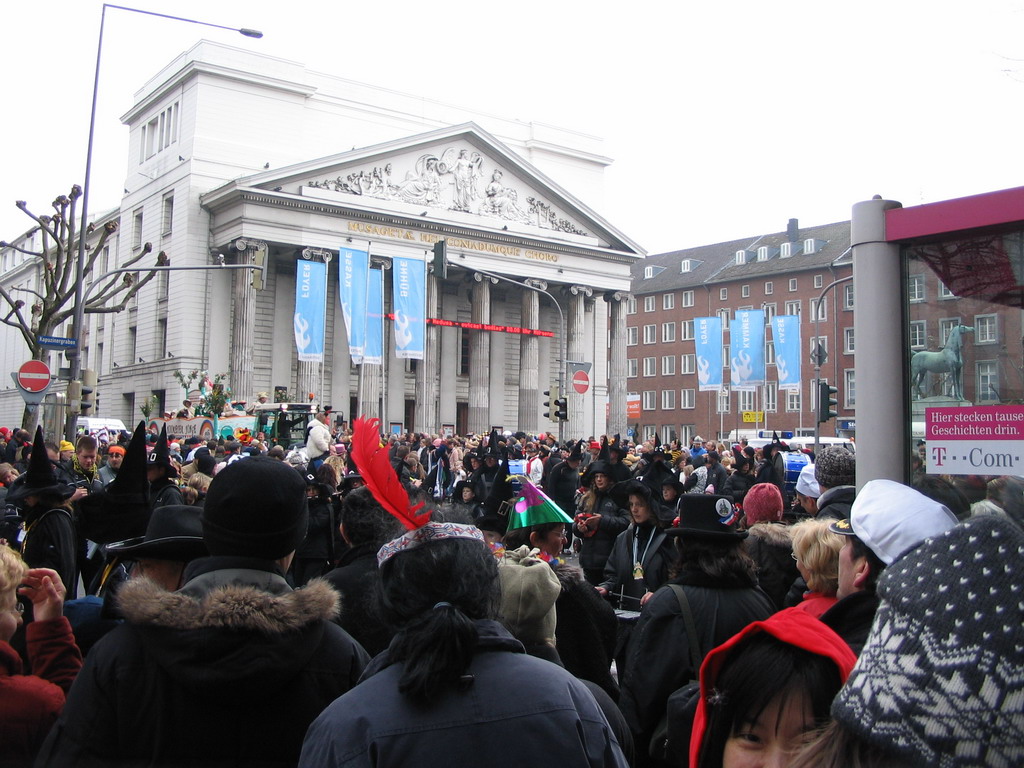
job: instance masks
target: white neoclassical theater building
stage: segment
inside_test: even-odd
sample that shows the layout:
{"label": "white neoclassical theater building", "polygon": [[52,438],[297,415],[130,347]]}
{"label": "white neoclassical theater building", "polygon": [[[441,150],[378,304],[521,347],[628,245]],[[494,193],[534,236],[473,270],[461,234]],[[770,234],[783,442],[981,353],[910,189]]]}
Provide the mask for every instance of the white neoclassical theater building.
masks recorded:
{"label": "white neoclassical theater building", "polygon": [[[122,314],[89,315],[82,345],[83,365],[99,371],[99,416],[136,421],[142,399],[156,396],[169,411],[183,398],[174,370],[225,373],[236,399],[253,401],[257,391],[287,390],[291,397],[314,398],[343,416],[373,415],[386,425],[423,431],[550,430],[542,393],[556,379],[563,340],[566,360],[592,364],[588,392],[569,391],[567,438],[625,430],[625,311],[632,264],[645,252],[598,214],[608,158],[601,154],[601,139],[548,125],[508,120],[311,71],[300,64],[202,40],[159,71],[136,93],[133,108],[121,118],[131,132],[125,190],[119,211],[120,229],[99,267],[115,270],[146,242],[167,253],[174,267],[242,263],[266,256],[265,282],[255,288],[246,270],[169,271],[152,280]],[[385,322],[383,365],[352,364],[338,295],[339,248],[367,248],[372,269],[384,269],[385,314],[390,312],[391,265],[396,257],[430,260],[435,241],[447,241],[448,276],[427,275],[424,360],[398,359],[390,320]],[[326,261],[328,275],[323,362],[299,362],[293,328],[298,260]],[[0,424],[20,421],[22,403],[15,390],[0,390]],[[23,347],[6,327],[2,366],[13,371],[26,356]],[[25,263],[5,258],[0,279],[25,279]]]}

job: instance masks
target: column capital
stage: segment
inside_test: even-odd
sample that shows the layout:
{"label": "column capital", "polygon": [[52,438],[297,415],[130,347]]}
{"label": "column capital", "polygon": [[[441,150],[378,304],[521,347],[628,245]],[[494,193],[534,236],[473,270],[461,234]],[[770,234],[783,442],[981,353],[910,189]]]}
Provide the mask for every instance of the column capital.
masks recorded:
{"label": "column capital", "polygon": [[525,279],[524,284],[530,287],[535,288],[546,291],[548,287],[548,282],[543,280],[532,278],[530,278],[526,280]]}
{"label": "column capital", "polygon": [[572,284],[567,288],[572,295],[582,295],[589,298],[593,296],[594,291],[592,287],[578,284]]}
{"label": "column capital", "polygon": [[325,263],[329,263],[333,257],[333,255],[329,250],[307,247],[302,249],[300,254],[303,259],[312,261],[319,260]]}
{"label": "column capital", "polygon": [[476,282],[484,282],[485,280],[491,283],[496,285],[499,281],[495,278],[491,278],[483,274],[478,272],[473,272],[473,280]]}
{"label": "column capital", "polygon": [[609,303],[616,302],[625,302],[631,299],[632,295],[628,292],[622,291],[608,291],[603,294],[604,300]]}
{"label": "column capital", "polygon": [[390,258],[383,257],[371,256],[370,259],[370,266],[379,268],[382,270],[390,270],[392,267],[392,262]]}

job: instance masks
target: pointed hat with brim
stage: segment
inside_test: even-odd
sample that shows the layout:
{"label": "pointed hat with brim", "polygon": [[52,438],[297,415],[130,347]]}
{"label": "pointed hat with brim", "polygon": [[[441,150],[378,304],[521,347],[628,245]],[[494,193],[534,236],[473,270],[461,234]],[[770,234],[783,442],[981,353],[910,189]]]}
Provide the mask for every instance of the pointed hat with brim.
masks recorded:
{"label": "pointed hat with brim", "polygon": [[523,487],[509,515],[508,531],[549,523],[557,523],[572,524],[572,519],[567,516],[561,508],[538,488],[528,480],[523,480]]}
{"label": "pointed hat with brim", "polygon": [[6,497],[6,503],[13,504],[33,495],[55,495],[65,499],[73,495],[75,488],[69,484],[58,481],[53,464],[50,460],[46,448],[42,427],[38,425],[26,473],[17,479],[10,489]]}
{"label": "pointed hat with brim", "polygon": [[147,476],[146,433],[145,422],[140,421],[128,445],[124,459],[115,479],[101,492],[93,493],[80,500],[80,527],[83,535],[89,540],[105,544],[141,536],[145,533],[150,518],[151,506]]}

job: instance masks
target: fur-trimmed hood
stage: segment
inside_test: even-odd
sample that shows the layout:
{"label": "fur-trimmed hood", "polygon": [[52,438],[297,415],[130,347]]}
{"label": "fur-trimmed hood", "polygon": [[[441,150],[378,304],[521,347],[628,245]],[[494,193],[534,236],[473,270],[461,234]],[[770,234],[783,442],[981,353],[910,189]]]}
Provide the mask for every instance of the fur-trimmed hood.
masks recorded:
{"label": "fur-trimmed hood", "polygon": [[136,634],[152,660],[182,685],[213,699],[229,701],[238,697],[263,696],[286,686],[310,664],[339,609],[339,594],[326,582],[317,578],[301,589],[292,590],[279,572],[237,567],[190,572],[191,579],[178,592],[170,592],[145,579],[126,583],[119,592],[119,605],[127,623],[122,629]]}
{"label": "fur-trimmed hood", "polygon": [[185,631],[206,628],[219,628],[241,631],[249,630],[271,635],[297,631],[313,621],[334,619],[339,612],[340,596],[325,580],[315,579],[302,589],[273,594],[252,585],[238,582],[219,585],[199,595],[182,592],[169,592],[146,578],[128,581],[119,591],[118,600],[123,616],[131,623]]}
{"label": "fur-trimmed hood", "polygon": [[748,533],[750,537],[756,538],[771,546],[792,548],[791,532],[789,526],[780,523],[766,522],[755,524],[748,529]]}

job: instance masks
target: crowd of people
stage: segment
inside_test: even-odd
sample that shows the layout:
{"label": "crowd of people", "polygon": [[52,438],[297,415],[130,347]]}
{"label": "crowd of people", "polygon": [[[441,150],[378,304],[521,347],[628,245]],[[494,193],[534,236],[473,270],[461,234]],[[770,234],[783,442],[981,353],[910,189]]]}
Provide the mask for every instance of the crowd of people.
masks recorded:
{"label": "crowd of people", "polygon": [[879,478],[856,485],[856,455],[840,445],[823,449],[790,472],[787,446],[777,438],[765,446],[626,442],[616,435],[557,442],[551,434],[382,435],[375,419],[340,428],[324,411],[311,420],[305,444],[286,450],[261,438],[175,441],[143,424],[109,442],[84,434],[73,444],[0,428],[0,505],[0,765],[251,765],[352,766],[433,765],[445,761],[512,767],[547,759],[571,765],[745,768],[784,766],[1009,766],[1024,763],[1024,603],[1018,594],[1024,553],[1024,480],[1004,476],[984,481],[919,474],[911,486]]}

